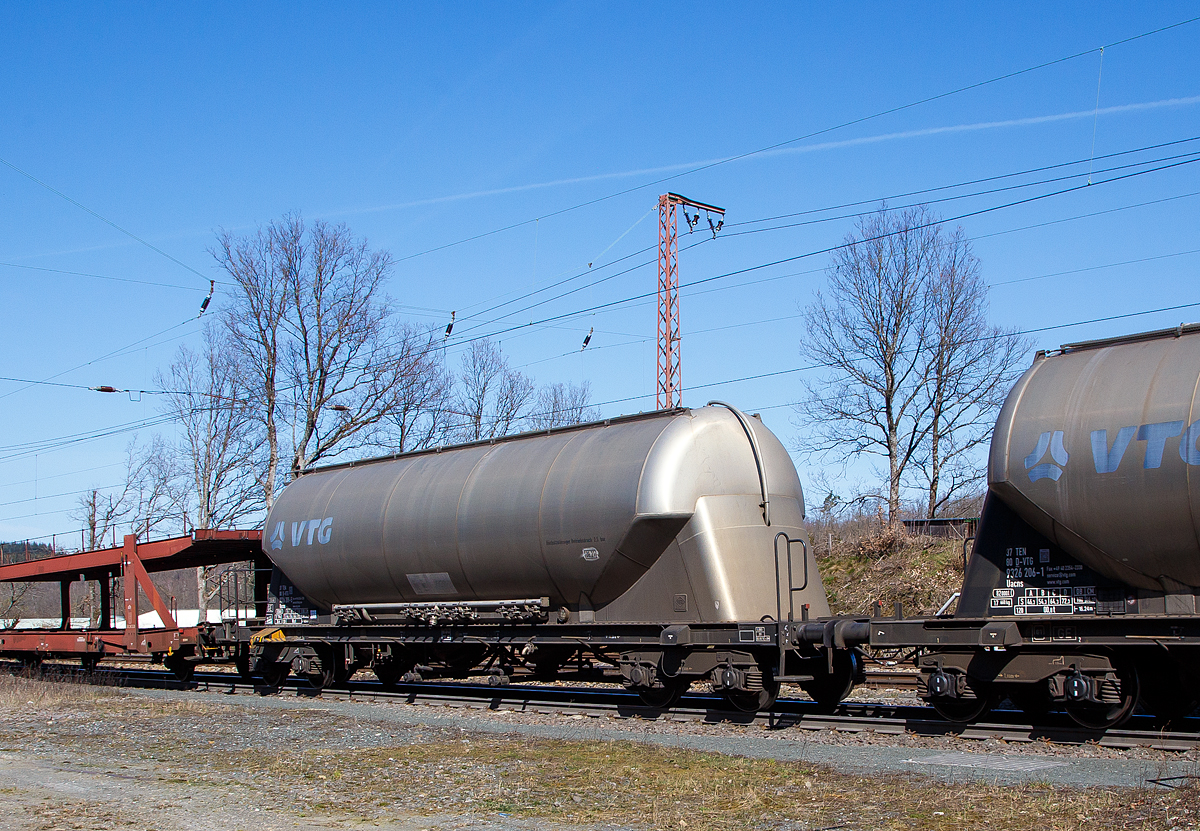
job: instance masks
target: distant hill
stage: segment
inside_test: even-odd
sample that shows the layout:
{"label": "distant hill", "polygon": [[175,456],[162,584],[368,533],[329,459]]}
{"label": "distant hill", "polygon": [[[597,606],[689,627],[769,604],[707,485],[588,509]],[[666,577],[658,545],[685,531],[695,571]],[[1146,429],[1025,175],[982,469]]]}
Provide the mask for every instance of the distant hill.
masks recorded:
{"label": "distant hill", "polygon": [[[18,617],[55,618],[60,614],[58,583],[39,582],[25,585],[0,584],[0,618]],[[196,607],[196,573],[194,568],[156,573],[152,578],[160,594],[168,604],[183,609]],[[15,541],[0,543],[0,564],[18,563],[55,556],[52,546],[41,543]],[[74,616],[93,614],[99,597],[94,582],[85,584],[77,582],[72,585],[72,603]],[[140,594],[139,608],[144,611],[152,607],[144,594]],[[211,603],[215,608],[219,602],[215,597]],[[69,553],[59,548],[57,555]]]}
{"label": "distant hill", "polygon": [[0,542],[0,562],[7,563],[22,562],[54,556],[55,552],[51,546],[42,543],[18,541],[16,542]]}

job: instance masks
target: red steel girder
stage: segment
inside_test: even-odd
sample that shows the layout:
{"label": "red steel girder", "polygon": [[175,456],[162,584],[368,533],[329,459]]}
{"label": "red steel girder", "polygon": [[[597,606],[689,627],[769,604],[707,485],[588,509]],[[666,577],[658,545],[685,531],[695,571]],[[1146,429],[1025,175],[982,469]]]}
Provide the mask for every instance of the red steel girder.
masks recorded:
{"label": "red steel girder", "polygon": [[659,200],[659,235],[658,258],[659,269],[657,335],[657,372],[656,405],[659,410],[680,406],[681,402],[680,328],[678,290],[678,246],[676,209],[679,199],[673,194],[663,194]]}
{"label": "red steel girder", "polygon": [[[661,410],[682,406],[680,305],[679,307],[678,237],[676,211],[677,205],[689,206],[700,210],[724,216],[723,208],[695,201],[681,195],[671,192],[659,196],[659,234],[658,257],[659,272],[658,291],[656,407]],[[712,227],[714,238],[720,226]]]}
{"label": "red steel girder", "polygon": [[38,629],[16,630],[0,630],[0,656],[16,654],[68,656],[81,655],[110,656],[131,653],[165,653],[178,650],[183,646],[194,646],[198,639],[198,628],[191,627],[182,629],[141,629],[133,648],[129,648],[124,632],[108,630],[52,630]]}
{"label": "red steel girder", "polygon": [[136,652],[138,648],[138,587],[145,593],[166,629],[177,629],[177,624],[167,606],[163,601],[141,561],[136,535],[125,535],[122,564],[125,618],[126,627],[125,632],[126,648]]}
{"label": "red steel girder", "polygon": [[[198,529],[189,535],[138,544],[138,556],[149,572],[252,559],[260,550],[261,531],[257,529],[225,530]],[[0,582],[32,582],[74,580],[84,573],[96,574],[119,570],[123,561],[125,546],[114,548],[83,552],[0,566]]]}

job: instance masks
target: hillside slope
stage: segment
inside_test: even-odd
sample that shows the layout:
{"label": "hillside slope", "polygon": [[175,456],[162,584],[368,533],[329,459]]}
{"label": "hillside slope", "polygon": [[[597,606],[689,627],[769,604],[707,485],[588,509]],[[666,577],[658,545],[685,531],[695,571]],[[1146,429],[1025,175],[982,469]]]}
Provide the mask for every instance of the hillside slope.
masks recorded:
{"label": "hillside slope", "polygon": [[[817,547],[816,560],[827,590],[832,614],[870,614],[875,601],[881,602],[885,616],[893,614],[894,604],[899,600],[906,615],[927,615],[935,613],[953,593],[960,590],[963,577],[962,540],[906,535],[902,528],[884,526],[847,539],[834,538],[831,551]],[[814,545],[819,546],[820,536],[814,535]]]}

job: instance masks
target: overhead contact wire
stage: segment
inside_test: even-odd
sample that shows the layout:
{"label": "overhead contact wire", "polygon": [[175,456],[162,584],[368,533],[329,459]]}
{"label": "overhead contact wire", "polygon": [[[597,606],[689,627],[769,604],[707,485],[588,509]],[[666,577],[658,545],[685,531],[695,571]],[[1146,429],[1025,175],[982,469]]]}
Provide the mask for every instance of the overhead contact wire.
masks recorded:
{"label": "overhead contact wire", "polygon": [[[694,281],[680,286],[681,288],[703,284],[824,254],[919,229],[956,221],[1054,197],[1100,185],[1106,184],[1199,162],[1200,158],[1192,158],[1155,168],[1124,174],[1090,184],[1082,184],[964,213],[951,217],[928,222],[878,236],[822,248],[764,263],[742,268]],[[472,338],[464,338],[458,343],[468,343],[488,337],[495,337],[528,328],[654,296],[658,293],[653,291],[616,300],[579,310],[568,312]]]}
{"label": "overhead contact wire", "polygon": [[[799,216],[890,199],[983,183],[1083,163],[1086,159],[1069,162],[950,185],[825,208],[751,220],[744,223],[734,223],[731,227]],[[514,315],[552,302],[579,291],[591,288],[640,268],[655,264],[656,260],[647,260],[624,270],[593,281],[569,291],[462,329],[455,339],[456,344],[465,342],[462,336],[485,327],[495,325]],[[1073,179],[1088,174],[1078,173],[1005,187],[961,194],[934,201],[939,203],[966,199],[1011,190]],[[718,239],[793,228],[867,215],[861,212],[767,228],[728,232]],[[1103,173],[1155,164],[1165,161],[1200,156],[1200,151],[1110,167],[1097,172]],[[574,276],[489,309],[481,311],[464,319],[476,318],[509,304],[564,284],[593,272],[584,270]],[[1199,136],[1108,154],[1099,158],[1110,158],[1200,140]],[[656,248],[658,246],[650,246],[621,258],[610,265]],[[712,240],[706,237],[700,241],[687,246],[684,251]]]}
{"label": "overhead contact wire", "polygon": [[1083,57],[1104,49],[1128,43],[1200,21],[1200,15],[1178,22],[1052,60],[977,82],[911,102],[837,124],[755,150],[707,163],[685,171],[589,200],[535,217],[398,258],[397,263],[474,241],[609,200],[715,167],[761,154],[841,129],[853,126],[996,83],[1034,72]]}
{"label": "overhead contact wire", "polygon": [[53,193],[99,220],[199,277],[207,283],[210,279],[194,268],[186,264],[123,227],[108,219],[59,190],[8,161],[0,157],[0,162],[14,171]]}

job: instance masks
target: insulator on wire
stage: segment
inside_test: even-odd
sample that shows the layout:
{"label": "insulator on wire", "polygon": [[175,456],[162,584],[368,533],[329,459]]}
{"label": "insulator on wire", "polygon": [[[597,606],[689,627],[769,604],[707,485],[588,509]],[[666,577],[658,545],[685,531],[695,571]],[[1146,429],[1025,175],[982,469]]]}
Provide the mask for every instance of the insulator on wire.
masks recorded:
{"label": "insulator on wire", "polygon": [[456,311],[452,311],[451,316],[451,320],[445,330],[444,339],[448,339],[451,335],[455,320],[456,315]]}
{"label": "insulator on wire", "polygon": [[588,334],[584,338],[581,350],[582,351],[587,347],[591,339],[592,335],[594,331],[594,327],[591,327]]}
{"label": "insulator on wire", "polygon": [[215,280],[210,280],[210,290],[207,296],[203,300],[197,318],[201,317],[209,306],[215,290]]}

